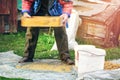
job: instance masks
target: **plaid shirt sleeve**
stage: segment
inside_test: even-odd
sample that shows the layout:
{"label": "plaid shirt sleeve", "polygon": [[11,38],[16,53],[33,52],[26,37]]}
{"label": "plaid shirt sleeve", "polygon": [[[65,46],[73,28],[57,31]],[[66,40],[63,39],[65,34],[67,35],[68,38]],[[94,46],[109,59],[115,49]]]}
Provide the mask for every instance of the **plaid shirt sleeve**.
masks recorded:
{"label": "plaid shirt sleeve", "polygon": [[69,18],[73,7],[73,2],[70,0],[64,1],[66,0],[59,0],[59,1],[63,8],[63,15],[64,13],[68,15]]}
{"label": "plaid shirt sleeve", "polygon": [[22,0],[22,13],[26,12],[30,13],[30,8],[34,0]]}

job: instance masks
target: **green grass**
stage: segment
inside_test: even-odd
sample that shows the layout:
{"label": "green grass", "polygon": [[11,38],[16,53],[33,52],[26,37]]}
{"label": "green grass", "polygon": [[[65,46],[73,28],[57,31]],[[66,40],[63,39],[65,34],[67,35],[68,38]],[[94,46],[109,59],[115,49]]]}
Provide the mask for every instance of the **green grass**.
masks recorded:
{"label": "green grass", "polygon": [[[14,33],[6,34],[0,34],[0,52],[3,52],[13,50],[15,54],[20,55],[18,56],[23,56],[24,47],[25,43],[25,33],[24,31],[22,32],[15,33],[13,34]],[[37,47],[35,53],[35,57],[33,58],[37,58],[41,59],[46,58],[44,59],[49,58],[58,58],[59,56],[58,52],[56,51],[50,51],[50,50],[53,45],[55,40],[53,34],[52,36],[52,32],[47,32],[49,33],[44,32],[44,33],[42,32],[39,36]],[[116,47],[118,48],[109,48],[105,49],[107,54],[106,56],[106,60],[116,59],[120,58],[120,47]],[[74,52],[72,49],[70,52],[72,59],[74,59]],[[79,39],[78,43],[81,44],[87,44],[86,42],[81,40],[81,42]]]}
{"label": "green grass", "polygon": [[107,55],[106,56],[106,60],[107,60],[120,59],[120,47],[116,47],[118,48],[112,48],[106,49]]}
{"label": "green grass", "polygon": [[[24,47],[25,43],[25,33],[24,31],[22,32],[15,33],[13,34],[14,33],[6,34],[0,34],[0,52],[3,52],[13,50],[15,54],[20,55],[18,56],[23,56]],[[37,47],[35,53],[35,57],[33,58],[40,59],[48,59],[46,58],[54,59],[59,58],[59,56],[58,51],[50,51],[51,47],[53,46],[55,39],[54,41],[54,36],[50,33],[45,33],[47,32],[43,33],[43,31],[39,36]],[[105,60],[119,59],[120,57],[120,47],[116,47],[118,48],[109,48],[105,49],[107,54],[105,58],[107,59]],[[74,60],[74,51],[72,50],[71,49],[70,54],[72,59]],[[0,77],[0,80],[9,80],[7,79],[9,78]],[[77,42],[80,44],[86,44],[86,42],[82,41]],[[10,80],[21,80],[23,79],[8,79]]]}
{"label": "green grass", "polygon": [[0,77],[0,80],[23,80],[25,79],[15,78],[10,78]]}
{"label": "green grass", "polygon": [[[0,52],[3,52],[13,50],[15,54],[20,55],[18,56],[23,56],[25,41],[25,32],[17,32],[19,33],[11,34],[13,33],[9,34],[0,34]],[[53,45],[55,40],[53,35],[50,33],[42,33],[38,35],[40,36],[39,37],[37,47],[35,52],[35,56],[34,58],[44,59],[48,58],[52,59],[50,58],[59,58],[59,56],[58,51],[54,50],[55,51],[50,51],[50,49],[51,49]],[[73,51],[70,52],[73,60],[74,57],[73,54],[72,55]]]}
{"label": "green grass", "polygon": [[[0,34],[0,52],[3,52],[13,50],[15,54],[22,56],[24,51],[25,39],[25,32],[17,32],[19,33],[11,34],[13,33],[9,34]],[[54,42],[54,36],[51,35],[46,33],[41,33],[39,37],[37,46],[35,54],[35,58],[52,58],[51,55],[54,56],[58,55],[57,54],[57,51],[50,51],[51,48]]]}

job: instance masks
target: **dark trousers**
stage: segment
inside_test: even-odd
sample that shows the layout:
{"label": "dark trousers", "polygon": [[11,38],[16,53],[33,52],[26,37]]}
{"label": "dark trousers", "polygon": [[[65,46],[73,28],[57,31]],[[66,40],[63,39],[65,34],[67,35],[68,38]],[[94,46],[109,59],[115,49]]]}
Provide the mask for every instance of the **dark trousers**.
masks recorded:
{"label": "dark trousers", "polygon": [[[54,27],[54,32],[55,38],[57,45],[58,50],[60,57],[60,59],[64,61],[69,58],[70,58],[68,47],[68,40],[66,32],[65,27],[56,27],[55,29]],[[26,57],[30,59],[33,59],[36,47],[38,39],[39,33],[39,28],[37,27],[33,27],[35,28],[27,28],[26,37],[26,41],[24,53],[24,57]]]}

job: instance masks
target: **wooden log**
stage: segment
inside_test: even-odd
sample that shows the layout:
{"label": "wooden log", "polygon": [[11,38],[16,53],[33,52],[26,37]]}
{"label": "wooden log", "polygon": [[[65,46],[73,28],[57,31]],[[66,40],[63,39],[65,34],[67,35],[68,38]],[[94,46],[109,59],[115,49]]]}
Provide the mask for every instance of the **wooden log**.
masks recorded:
{"label": "wooden log", "polygon": [[24,27],[59,27],[63,26],[62,22],[62,18],[58,16],[33,16],[30,18],[26,18],[22,17],[21,20],[21,26]]}

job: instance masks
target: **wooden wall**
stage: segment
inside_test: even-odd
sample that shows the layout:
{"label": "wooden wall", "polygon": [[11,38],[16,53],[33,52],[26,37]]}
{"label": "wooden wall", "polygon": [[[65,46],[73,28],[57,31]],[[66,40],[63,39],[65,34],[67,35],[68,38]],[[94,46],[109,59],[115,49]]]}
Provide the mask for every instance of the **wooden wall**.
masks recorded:
{"label": "wooden wall", "polygon": [[17,32],[17,0],[0,0],[0,33],[4,33]]}

